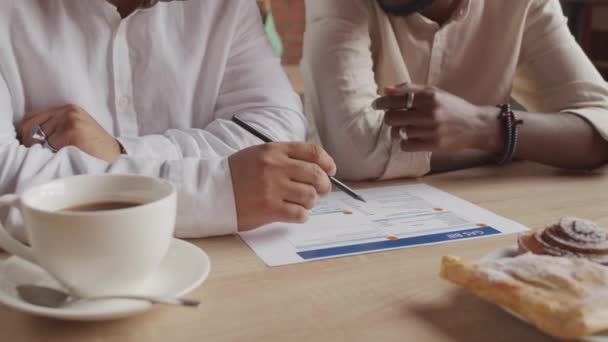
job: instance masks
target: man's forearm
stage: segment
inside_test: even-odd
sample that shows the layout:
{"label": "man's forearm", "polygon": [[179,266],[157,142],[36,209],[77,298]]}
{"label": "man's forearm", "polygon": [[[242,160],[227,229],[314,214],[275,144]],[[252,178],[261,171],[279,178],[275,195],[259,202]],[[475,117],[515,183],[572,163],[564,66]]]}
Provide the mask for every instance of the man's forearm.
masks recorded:
{"label": "man's forearm", "polygon": [[178,191],[178,219],[176,223],[176,235],[182,237],[200,237],[229,234],[236,231],[236,213],[230,172],[227,158],[189,159],[170,161],[124,157],[111,164],[90,156],[74,148],[67,148],[55,153],[47,149],[37,146],[26,148],[15,141],[0,141],[0,193],[20,193],[31,185],[44,183],[58,178],[86,174],[134,174],[162,178],[172,181]]}
{"label": "man's forearm", "polygon": [[526,121],[520,130],[519,147],[516,158],[536,161],[545,164],[572,169],[590,169],[600,166],[608,161],[608,143],[588,121],[578,115],[569,113],[548,114],[519,113],[517,115]]}
{"label": "man's forearm", "polygon": [[[503,120],[499,119],[500,109],[493,106],[477,106],[459,97],[437,88],[413,84],[404,84],[397,87],[386,88],[387,95],[379,98],[374,103],[374,108],[387,111],[384,118],[385,124],[391,127],[393,136],[398,136],[405,132],[409,138],[401,142],[401,149],[406,152],[431,151],[434,155],[433,171],[457,168],[459,163],[478,163],[487,157],[483,154],[476,156],[457,151],[478,150],[497,155],[503,153],[506,133]],[[589,169],[601,166],[608,161],[608,143],[594,126],[583,117],[570,113],[540,113],[516,112],[516,118],[522,120],[519,130],[518,142],[514,158],[534,161],[545,164],[570,169]],[[408,99],[415,98],[417,102],[405,111],[403,105]]]}
{"label": "man's forearm", "polygon": [[[524,125],[520,126],[518,145],[515,158],[534,161],[545,164],[570,169],[589,169],[600,166],[608,161],[608,143],[589,122],[576,114],[566,113],[545,114],[522,112],[516,112],[516,116],[524,121]],[[487,107],[486,128],[481,130],[479,148],[487,152],[502,153],[504,138],[502,123],[496,119],[496,108]]]}
{"label": "man's forearm", "polygon": [[480,166],[492,163],[496,158],[494,153],[481,150],[468,149],[463,151],[453,152],[433,152],[431,159],[431,173],[438,173],[464,169]]}

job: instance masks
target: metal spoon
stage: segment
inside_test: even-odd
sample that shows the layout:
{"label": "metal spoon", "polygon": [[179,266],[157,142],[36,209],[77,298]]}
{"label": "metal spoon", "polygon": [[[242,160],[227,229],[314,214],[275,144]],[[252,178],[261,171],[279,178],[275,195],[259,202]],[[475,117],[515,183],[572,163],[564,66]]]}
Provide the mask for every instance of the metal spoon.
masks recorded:
{"label": "metal spoon", "polygon": [[190,307],[198,307],[201,303],[195,300],[178,298],[164,297],[129,295],[103,296],[83,298],[72,295],[62,291],[46,287],[33,285],[19,285],[16,288],[19,295],[23,300],[31,304],[52,308],[59,308],[67,304],[77,301],[84,300],[89,301],[96,300],[119,299],[128,299],[146,301],[155,304],[159,304],[174,305]]}

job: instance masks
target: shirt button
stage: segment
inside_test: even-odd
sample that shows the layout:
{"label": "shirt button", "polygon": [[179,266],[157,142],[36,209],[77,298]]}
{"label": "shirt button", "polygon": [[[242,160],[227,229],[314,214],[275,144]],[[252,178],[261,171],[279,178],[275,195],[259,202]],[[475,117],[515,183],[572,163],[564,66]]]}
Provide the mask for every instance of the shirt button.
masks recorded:
{"label": "shirt button", "polygon": [[129,105],[130,101],[130,100],[129,96],[121,96],[119,100],[119,104],[121,107],[125,107]]}

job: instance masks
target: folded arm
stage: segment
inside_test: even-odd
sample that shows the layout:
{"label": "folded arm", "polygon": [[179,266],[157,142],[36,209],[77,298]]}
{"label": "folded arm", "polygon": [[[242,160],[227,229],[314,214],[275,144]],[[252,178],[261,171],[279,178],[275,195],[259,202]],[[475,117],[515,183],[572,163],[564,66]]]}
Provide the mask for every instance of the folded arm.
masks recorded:
{"label": "folded arm", "polygon": [[537,7],[531,9],[524,39],[519,67],[513,90],[513,97],[531,112],[550,114],[535,114],[522,112],[519,116],[528,121],[522,130],[521,147],[516,157],[568,168],[589,168],[601,165],[608,161],[608,86],[569,31],[558,2],[554,0],[539,1]]}
{"label": "folded arm", "polygon": [[178,187],[178,207],[179,213],[176,228],[176,235],[184,237],[196,237],[225,234],[236,232],[237,227],[235,206],[229,167],[227,158],[198,159],[192,158],[170,161],[124,157],[110,163],[93,157],[74,147],[66,147],[55,153],[38,145],[28,148],[19,143],[12,127],[9,127],[11,120],[10,109],[2,106],[0,115],[2,127],[0,131],[0,194],[20,192],[31,186],[66,176],[85,174],[136,174],[164,178],[173,182]]}
{"label": "folded arm", "polygon": [[[127,150],[127,155],[109,162],[82,150],[73,140],[67,139],[65,145],[56,154],[38,145],[27,147],[20,144],[15,127],[20,125],[15,120],[9,90],[0,76],[0,194],[19,192],[30,186],[58,178],[73,175],[103,173],[125,173],[145,175],[170,179],[179,189],[177,235],[184,237],[198,237],[231,233],[237,231],[237,213],[228,157],[245,147],[262,143],[231,122],[230,118],[236,114],[260,130],[278,140],[303,140],[305,135],[305,123],[298,96],[293,92],[277,58],[272,53],[259,22],[259,17],[254,3],[243,1],[241,18],[231,44],[231,55],[226,67],[215,110],[216,119],[206,127],[183,130],[169,130],[163,134],[124,139],[118,138]],[[266,153],[252,153],[256,158],[264,160]],[[290,217],[283,215],[280,220],[289,221]],[[317,182],[317,178],[308,181]]]}
{"label": "folded arm", "polygon": [[[336,173],[333,161],[319,146],[301,143],[279,143],[260,145],[261,141],[231,122],[230,118],[235,114],[277,141],[303,140],[305,135],[305,122],[298,97],[292,90],[263,33],[253,2],[241,1],[242,19],[238,21],[230,50],[230,57],[222,73],[224,77],[214,110],[215,120],[202,129],[169,130],[163,134],[120,140],[127,150],[127,156],[107,158],[98,145],[114,145],[114,138],[102,129],[88,113],[73,106],[64,106],[54,111],[61,119],[49,126],[50,142],[61,149],[56,153],[31,142],[29,147],[19,144],[15,127],[21,124],[15,121],[8,89],[2,81],[0,85],[0,189],[1,193],[19,192],[30,186],[53,179],[78,174],[111,173],[130,173],[165,178],[173,182],[178,188],[178,218],[176,235],[183,237],[200,237],[224,234],[251,229],[273,222],[304,222],[319,195],[327,193],[331,188],[327,175]],[[21,139],[27,140],[28,128],[20,128]],[[42,121],[48,122],[48,113]]]}
{"label": "folded arm", "polygon": [[[608,161],[608,86],[579,46],[569,31],[557,0],[531,1],[521,49],[520,61],[513,86],[513,97],[528,110],[515,112],[525,123],[520,127],[518,147],[514,158],[534,161],[558,167],[573,169],[588,169],[603,165]],[[389,111],[385,122],[396,129],[406,127],[411,139],[401,144],[404,151],[433,151],[432,171],[443,171],[473,166],[493,160],[495,155],[503,152],[504,134],[501,122],[497,118],[499,111],[496,107],[474,105],[441,90],[423,86],[411,85],[394,90],[395,99],[384,99],[381,104]],[[417,93],[416,110],[403,115],[391,102],[403,103],[403,95],[408,92]]]}

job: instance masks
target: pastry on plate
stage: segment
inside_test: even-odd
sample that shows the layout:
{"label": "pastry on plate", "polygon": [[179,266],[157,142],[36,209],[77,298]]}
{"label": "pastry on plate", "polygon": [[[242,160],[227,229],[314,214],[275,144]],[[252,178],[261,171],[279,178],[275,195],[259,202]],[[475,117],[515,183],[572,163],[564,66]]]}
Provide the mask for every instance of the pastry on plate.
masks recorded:
{"label": "pastry on plate", "polygon": [[518,253],[522,254],[530,252],[535,254],[567,257],[576,258],[585,258],[604,265],[608,265],[608,232],[604,229],[591,221],[582,219],[568,217],[564,217],[556,224],[539,231],[521,235],[518,239]]}
{"label": "pastry on plate", "polygon": [[449,281],[465,288],[488,301],[504,307],[517,314],[546,333],[558,338],[575,339],[590,335],[608,329],[608,268],[583,258],[571,258],[536,255],[528,253],[517,257],[471,262],[452,256],[447,256],[442,259],[441,276]]}

